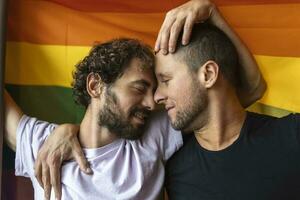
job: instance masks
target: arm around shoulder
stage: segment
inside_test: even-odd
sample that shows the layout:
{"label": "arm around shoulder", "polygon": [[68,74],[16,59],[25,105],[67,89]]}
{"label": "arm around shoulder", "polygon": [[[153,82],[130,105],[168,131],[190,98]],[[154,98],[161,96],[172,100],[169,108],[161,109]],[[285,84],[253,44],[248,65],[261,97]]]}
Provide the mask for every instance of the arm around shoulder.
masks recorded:
{"label": "arm around shoulder", "polygon": [[5,124],[4,122],[5,128],[4,135],[4,139],[9,147],[13,150],[15,151],[16,149],[16,134],[18,126],[19,123],[23,115],[23,113],[22,111],[9,94],[5,89],[4,93],[5,111]]}
{"label": "arm around shoulder", "polygon": [[212,3],[210,22],[222,30],[230,39],[234,45],[237,51],[239,61],[240,69],[239,67],[240,84],[237,90],[237,94],[239,98],[240,102],[243,107],[247,107],[253,103],[261,98],[266,90],[267,85],[257,63],[254,57],[246,45],[235,32],[230,26],[219,11],[217,7]]}

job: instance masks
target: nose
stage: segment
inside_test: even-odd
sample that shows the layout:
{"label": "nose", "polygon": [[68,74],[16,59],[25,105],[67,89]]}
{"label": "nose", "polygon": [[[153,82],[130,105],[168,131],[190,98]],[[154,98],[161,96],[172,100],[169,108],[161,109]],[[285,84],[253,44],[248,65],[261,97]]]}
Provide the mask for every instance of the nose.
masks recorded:
{"label": "nose", "polygon": [[154,110],[155,104],[153,96],[153,92],[151,95],[146,95],[144,99],[143,100],[143,106],[147,108],[147,109],[151,111]]}
{"label": "nose", "polygon": [[154,101],[158,104],[162,104],[163,102],[166,98],[162,93],[159,88],[160,87],[158,87],[155,92],[154,97]]}

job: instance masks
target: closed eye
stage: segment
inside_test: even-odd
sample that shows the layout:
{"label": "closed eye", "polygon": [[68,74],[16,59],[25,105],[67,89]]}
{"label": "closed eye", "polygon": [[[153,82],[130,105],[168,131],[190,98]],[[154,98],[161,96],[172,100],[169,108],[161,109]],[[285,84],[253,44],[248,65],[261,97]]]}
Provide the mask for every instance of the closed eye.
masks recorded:
{"label": "closed eye", "polygon": [[138,86],[132,88],[137,92],[144,94],[146,92],[146,88],[144,87],[136,87]]}
{"label": "closed eye", "polygon": [[158,76],[158,79],[159,83],[162,83],[167,86],[169,81],[171,80],[171,77],[161,73],[160,73],[156,76]]}
{"label": "closed eye", "polygon": [[164,79],[166,80],[161,80],[160,82],[166,85],[168,85],[169,79]]}
{"label": "closed eye", "polygon": [[148,82],[144,80],[135,80],[137,81],[133,81],[131,84],[131,89],[135,92],[137,92],[141,94],[145,94],[146,93],[148,88],[149,88],[151,84]]}

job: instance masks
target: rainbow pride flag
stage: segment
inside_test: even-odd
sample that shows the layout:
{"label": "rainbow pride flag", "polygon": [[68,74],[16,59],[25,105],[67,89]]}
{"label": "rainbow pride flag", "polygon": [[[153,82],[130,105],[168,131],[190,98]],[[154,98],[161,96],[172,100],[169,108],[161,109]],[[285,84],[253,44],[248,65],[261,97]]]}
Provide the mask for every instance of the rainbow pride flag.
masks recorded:
{"label": "rainbow pride flag", "polygon": [[[185,2],[181,0],[153,0],[149,1],[135,0],[41,0],[10,0],[8,10],[8,26],[6,58],[6,87],[16,101],[26,114],[57,123],[70,122],[77,123],[81,120],[84,110],[73,102],[71,86],[73,66],[87,54],[91,46],[96,42],[102,42],[113,38],[124,37],[137,38],[153,46],[156,38],[157,33],[167,11]],[[249,108],[249,110],[276,116],[281,116],[293,112],[300,112],[300,94],[299,90],[300,74],[300,0],[246,0],[242,1],[234,0],[215,0],[224,16],[253,53],[268,84],[268,88],[263,98],[257,103]],[[14,179],[13,174],[13,154],[6,148],[5,153],[4,167],[7,173],[4,177],[4,196],[8,199],[25,199],[23,193],[27,195],[29,200],[33,198],[28,194],[28,182],[24,183],[22,179]]]}

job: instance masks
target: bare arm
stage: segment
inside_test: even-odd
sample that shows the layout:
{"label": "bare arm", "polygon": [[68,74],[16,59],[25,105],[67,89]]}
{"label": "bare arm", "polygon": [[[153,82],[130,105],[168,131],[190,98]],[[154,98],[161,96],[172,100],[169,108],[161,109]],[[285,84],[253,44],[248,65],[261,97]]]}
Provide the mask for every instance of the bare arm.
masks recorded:
{"label": "bare arm", "polygon": [[5,141],[10,148],[15,151],[16,149],[16,133],[19,122],[23,114],[23,113],[21,110],[14,101],[6,90],[4,91],[5,111],[5,128],[4,137]]}
{"label": "bare arm", "polygon": [[257,100],[261,98],[266,88],[266,84],[262,75],[254,58],[246,46],[231,28],[213,3],[208,0],[192,0],[168,12],[162,25],[157,38],[155,46],[155,51],[162,50],[166,55],[168,52],[174,52],[176,47],[176,43],[180,32],[183,28],[182,44],[188,44],[192,30],[193,25],[196,23],[207,20],[219,28],[231,39],[237,50],[239,57],[239,62],[241,67],[240,74],[242,82],[237,92],[239,98],[242,105],[245,107],[249,106]]}
{"label": "bare arm", "polygon": [[[45,195],[45,199],[50,199],[51,190],[51,186],[53,186],[57,199],[61,198],[60,170],[63,161],[74,158],[78,163],[81,170],[87,173],[91,173],[91,169],[89,168],[87,160],[85,158],[78,140],[77,135],[79,129],[79,125],[65,124],[59,126],[53,131],[47,139],[39,151],[36,161],[35,166],[35,171],[36,177],[40,184],[44,189]],[[15,151],[16,149],[16,133],[18,125],[20,120],[23,115],[22,111],[17,105],[5,89],[4,95],[5,105],[5,128],[4,137],[6,142],[11,149]]]}
{"label": "bare arm", "polygon": [[239,63],[241,68],[240,72],[241,86],[237,88],[237,93],[241,103],[243,107],[247,107],[262,97],[266,89],[266,83],[253,56],[249,50],[243,42],[238,36],[231,28],[222,16],[221,14],[215,6],[213,6],[210,19],[212,24],[223,30],[226,35],[230,38],[237,50],[239,58]]}

